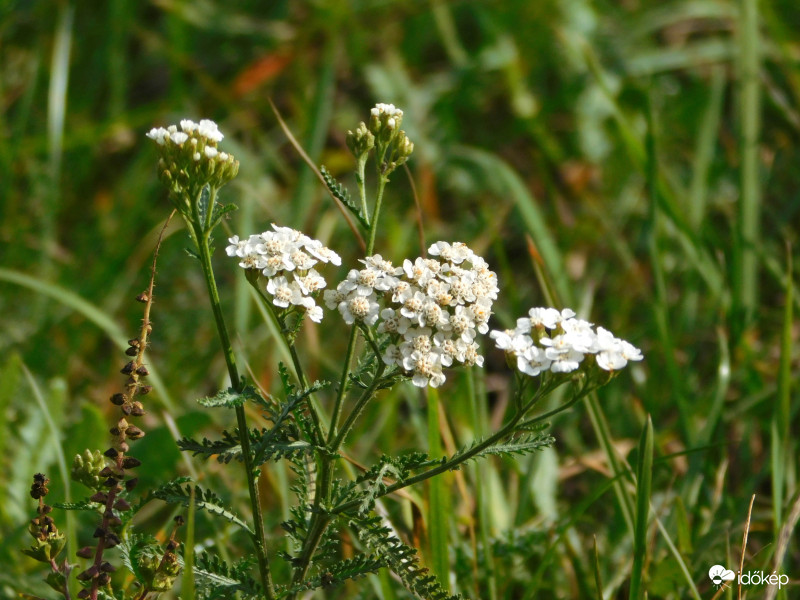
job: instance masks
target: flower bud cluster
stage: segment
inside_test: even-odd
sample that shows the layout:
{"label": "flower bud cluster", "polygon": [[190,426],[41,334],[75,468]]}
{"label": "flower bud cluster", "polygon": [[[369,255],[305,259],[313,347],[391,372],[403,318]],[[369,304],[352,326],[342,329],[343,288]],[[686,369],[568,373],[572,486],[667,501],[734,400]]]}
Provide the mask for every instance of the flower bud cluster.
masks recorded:
{"label": "flower bud cluster", "polygon": [[342,260],[337,253],[324,246],[321,242],[293,229],[272,224],[273,230],[249,236],[246,240],[235,236],[229,238],[230,245],[225,249],[228,256],[240,258],[239,266],[256,275],[260,274],[267,278],[266,290],[275,306],[281,309],[302,308],[313,322],[320,322],[323,316],[322,308],[317,306],[314,297],[327,285],[325,280],[314,267],[319,262],[340,265]]}
{"label": "flower bud cluster", "polygon": [[335,290],[325,291],[324,299],[329,309],[337,308],[347,324],[362,323],[371,327],[377,325],[377,332],[388,336],[390,341],[382,357],[385,364],[394,365],[412,376],[412,382],[419,387],[437,387],[445,381],[443,369],[456,363],[482,366],[483,358],[475,341],[478,333],[486,334],[493,301],[497,298],[498,290],[496,274],[488,268],[487,262],[462,243],[437,242],[430,247],[429,254],[440,258],[418,258],[413,261],[405,259],[402,266],[395,267],[379,255],[371,256],[362,261],[366,268],[351,271]]}
{"label": "flower bud cluster", "polygon": [[371,111],[368,125],[361,121],[356,131],[348,131],[346,139],[348,147],[358,160],[366,160],[366,155],[375,147],[380,172],[385,175],[393,171],[407,160],[413,151],[414,145],[409,139],[404,131],[400,129],[403,117],[403,111],[392,104],[378,103]]}
{"label": "flower bud cluster", "polygon": [[547,371],[555,373],[568,373],[579,369],[585,358],[589,357],[594,364],[605,371],[614,372],[626,366],[628,361],[639,361],[643,358],[641,351],[626,341],[615,337],[611,332],[598,326],[595,330],[593,324],[581,319],[576,319],[574,311],[567,309],[560,311],[553,308],[531,308],[528,317],[518,319],[516,329],[503,331],[495,330],[490,333],[497,347],[505,351],[509,359],[515,362],[518,370],[530,376],[536,376]]}
{"label": "flower bud cluster", "polygon": [[193,198],[207,185],[218,188],[234,178],[238,172],[239,164],[231,154],[219,151],[217,146],[224,136],[219,130],[217,124],[209,120],[202,120],[198,123],[185,119],[180,121],[180,128],[174,124],[166,128],[154,128],[146,135],[158,144],[160,155],[158,170],[160,179],[170,190],[173,202],[177,204],[179,209],[185,208],[186,194]]}

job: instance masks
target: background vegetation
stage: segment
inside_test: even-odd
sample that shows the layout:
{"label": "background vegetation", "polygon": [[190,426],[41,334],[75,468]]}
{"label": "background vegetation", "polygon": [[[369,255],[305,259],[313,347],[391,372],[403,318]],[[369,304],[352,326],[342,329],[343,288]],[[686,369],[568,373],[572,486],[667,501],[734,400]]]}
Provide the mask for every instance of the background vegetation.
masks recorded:
{"label": "background vegetation", "polygon": [[[798,507],[797,325],[792,318],[800,212],[800,5],[789,0],[622,2],[580,0],[272,2],[107,1],[103,2],[3,2],[0,15],[0,514],[0,598],[24,591],[47,596],[34,562],[20,553],[34,506],[27,493],[32,473],[44,470],[53,480],[51,498],[80,497],[84,490],[63,488],[64,470],[78,450],[107,447],[111,392],[116,391],[126,336],[142,316],[133,298],[144,288],[156,233],[170,209],[155,175],[156,152],[143,133],[183,117],[215,119],[227,136],[222,145],[241,160],[241,174],[224,195],[241,206],[228,225],[239,235],[262,231],[273,221],[301,229],[354,261],[359,249],[325,192],[284,136],[268,103],[271,97],[310,157],[347,182],[353,163],[343,139],[376,102],[392,102],[405,110],[404,126],[417,148],[409,165],[429,243],[441,239],[466,241],[488,258],[502,285],[493,326],[506,327],[533,305],[569,306],[641,347],[646,356],[590,401],[554,421],[555,449],[534,456],[475,465],[451,475],[450,564],[454,588],[473,598],[558,598],[627,596],[632,575],[636,502],[652,502],[651,522],[637,550],[649,598],[710,598],[715,592],[706,574],[711,564],[738,565],[751,496],[755,494],[744,569],[783,572],[800,579],[800,548],[793,534],[777,568],[779,531],[790,534]],[[177,452],[172,437],[219,430],[218,416],[194,401],[219,389],[226,375],[198,271],[185,255],[186,235],[174,224],[160,254],[150,360],[163,381],[150,406],[149,434],[133,452],[147,463],[141,485],[152,485],[190,471],[248,505],[238,469],[190,461]],[[491,351],[476,384],[487,392],[484,407],[466,407],[467,375],[452,377],[441,394],[443,446],[452,449],[497,426],[503,416],[510,374],[500,354]],[[387,395],[364,416],[365,437],[346,450],[355,463],[368,465],[377,453],[427,446],[425,398],[409,385]],[[236,343],[250,372],[268,390],[277,378],[276,344],[240,273],[225,256],[217,256],[223,303],[234,316]],[[377,251],[395,260],[420,253],[412,183],[398,170],[388,193]],[[310,378],[334,378],[345,328],[334,314],[305,330],[306,361],[321,366]],[[431,559],[425,488],[383,504],[405,527],[398,532]],[[278,465],[261,480],[269,533],[277,537],[288,510],[287,471]],[[633,485],[639,437],[649,413],[655,439],[651,491]],[[361,597],[405,598],[384,573],[363,583]],[[173,512],[154,501],[137,524],[150,533],[162,532]],[[198,544],[237,542],[198,514]],[[354,588],[331,592],[329,597],[355,597]]]}

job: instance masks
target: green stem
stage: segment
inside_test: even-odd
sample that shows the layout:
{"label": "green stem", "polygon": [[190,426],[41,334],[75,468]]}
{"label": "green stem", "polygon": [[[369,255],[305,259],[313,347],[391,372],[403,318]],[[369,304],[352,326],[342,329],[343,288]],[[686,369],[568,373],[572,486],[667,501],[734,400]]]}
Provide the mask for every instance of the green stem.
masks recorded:
{"label": "green stem", "polygon": [[[317,548],[330,520],[330,513],[323,510],[323,504],[329,500],[336,452],[365,406],[375,392],[384,368],[382,362],[371,385],[362,395],[349,415],[341,431],[337,429],[348,385],[351,364],[355,349],[358,327],[353,326],[351,330],[333,411],[330,421],[326,451],[321,458],[314,500],[313,512],[309,526],[309,533],[303,545],[292,580],[294,585],[300,584],[307,574],[313,555]],[[369,239],[365,256],[370,256],[373,252],[384,190],[388,179],[386,175],[379,173],[378,187],[375,204],[370,224]],[[362,204],[366,206],[363,176],[359,186],[362,196]],[[291,594],[289,600],[296,598],[296,594]]]}
{"label": "green stem", "polygon": [[[273,600],[275,596],[267,554],[266,537],[260,500],[256,483],[256,469],[253,464],[253,457],[250,444],[249,433],[244,407],[238,405],[235,410],[251,505],[254,523],[254,542],[262,586],[268,600]],[[229,335],[224,320],[213,270],[209,245],[210,231],[200,230],[195,223],[189,223],[197,242],[202,267],[215,320],[232,386],[238,392],[242,392],[242,381],[239,375]],[[209,205],[209,214],[213,206]],[[210,200],[214,198],[213,193]]]}
{"label": "green stem", "polygon": [[366,256],[372,255],[374,248],[378,222],[381,208],[383,195],[386,183],[388,182],[388,177],[382,174],[379,179],[375,205],[370,223],[370,234],[366,252]]}
{"label": "green stem", "polygon": [[329,444],[328,448],[331,453],[336,453],[363,410],[366,405],[372,397],[381,381],[382,374],[385,369],[385,364],[381,362],[371,384],[364,392],[356,403],[341,429],[333,441]]}

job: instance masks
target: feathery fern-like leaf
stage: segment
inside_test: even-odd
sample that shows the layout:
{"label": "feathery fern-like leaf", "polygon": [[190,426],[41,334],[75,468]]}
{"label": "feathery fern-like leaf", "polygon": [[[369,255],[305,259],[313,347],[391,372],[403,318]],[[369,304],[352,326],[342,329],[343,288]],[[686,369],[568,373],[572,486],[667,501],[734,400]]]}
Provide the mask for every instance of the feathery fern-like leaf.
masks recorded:
{"label": "feathery fern-like leaf", "polygon": [[348,520],[349,526],[355,531],[358,538],[363,543],[398,576],[407,589],[425,600],[460,600],[462,595],[450,595],[441,585],[435,576],[430,574],[428,569],[420,566],[416,549],[403,544],[388,528],[382,525],[380,517],[361,518],[354,516]]}
{"label": "feathery fern-like leaf", "polygon": [[333,177],[323,164],[320,168],[320,173],[325,183],[331,194],[343,204],[358,220],[364,229],[369,229],[369,224],[366,220],[360,209],[352,199],[348,190]]}
{"label": "feathery fern-like leaf", "polygon": [[[216,495],[213,491],[195,486],[195,506],[237,525],[252,535],[253,533],[249,525],[224,504],[223,500]],[[183,484],[187,482],[187,478],[179,478],[151,492],[151,497],[157,498],[168,503],[177,504],[188,507],[191,500],[191,492],[192,484],[188,483],[182,488]]]}

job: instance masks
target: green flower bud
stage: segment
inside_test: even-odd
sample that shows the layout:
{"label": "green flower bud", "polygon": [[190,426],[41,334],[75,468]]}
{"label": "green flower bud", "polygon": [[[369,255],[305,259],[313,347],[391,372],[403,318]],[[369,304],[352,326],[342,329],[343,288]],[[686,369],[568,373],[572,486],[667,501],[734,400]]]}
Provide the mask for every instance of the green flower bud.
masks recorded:
{"label": "green flower bud", "polygon": [[106,466],[106,459],[99,450],[91,451],[87,449],[81,454],[79,454],[74,457],[71,473],[72,480],[82,484],[93,490],[97,490],[102,488],[102,482],[104,478],[100,474]]}
{"label": "green flower bud", "polygon": [[373,133],[368,130],[365,123],[361,122],[355,132],[348,130],[346,137],[346,142],[348,147],[356,158],[359,159],[370,151],[375,145],[375,137]]}

